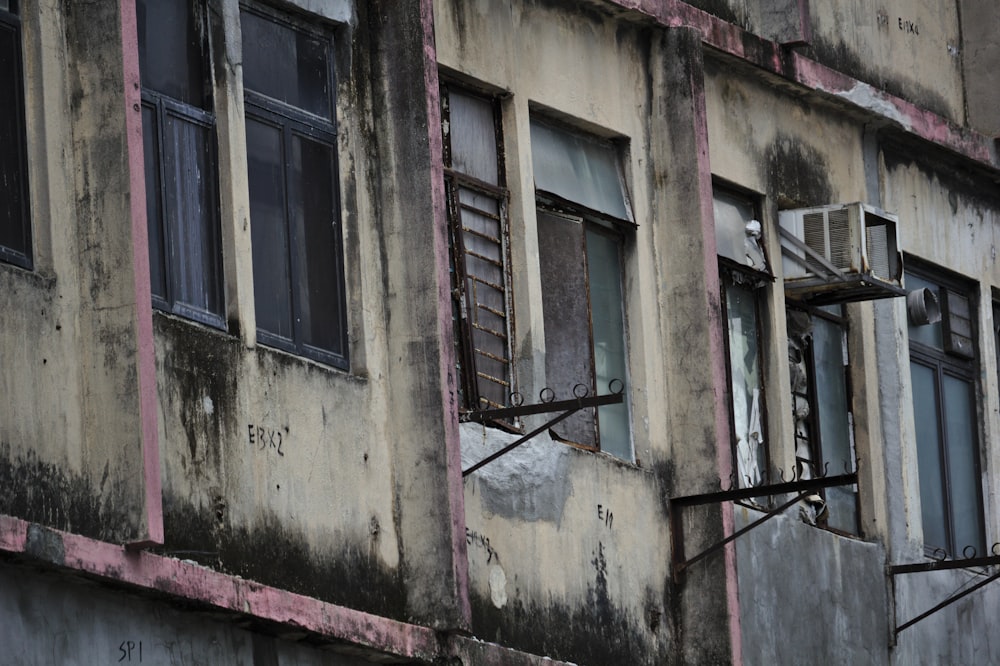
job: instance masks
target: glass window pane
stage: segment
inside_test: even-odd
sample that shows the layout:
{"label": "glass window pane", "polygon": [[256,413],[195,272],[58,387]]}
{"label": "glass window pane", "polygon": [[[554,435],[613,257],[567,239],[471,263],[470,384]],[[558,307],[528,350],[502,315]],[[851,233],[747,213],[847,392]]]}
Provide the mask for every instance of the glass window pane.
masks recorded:
{"label": "glass window pane", "polygon": [[820,439],[824,463],[829,463],[829,474],[842,474],[855,468],[851,449],[849,411],[844,362],[844,330],[836,323],[817,317],[813,317],[813,344],[817,398],[815,402],[819,413]]}
{"label": "glass window pane", "polygon": [[969,381],[945,375],[942,382],[946,419],[945,426],[947,441],[946,455],[948,468],[948,483],[951,502],[951,517],[953,522],[954,544],[957,551],[954,556],[960,556],[965,546],[974,546],[980,556],[986,554],[984,539],[980,518],[980,481],[977,462],[978,450],[976,444],[974,420],[975,416],[973,387]]}
{"label": "glass window pane", "polygon": [[198,9],[199,5],[189,0],[138,0],[136,7],[139,37],[140,70],[144,87],[188,104],[207,109],[211,107],[210,80],[204,58],[201,20]]}
{"label": "glass window pane", "polygon": [[[622,273],[620,245],[617,239],[588,229],[586,236],[587,256],[593,337],[593,355],[597,394],[611,393],[611,380],[619,380],[624,388],[627,378],[623,300],[621,283]],[[601,449],[623,459],[632,460],[627,404],[623,403],[599,407],[598,413],[600,443]]]}
{"label": "glass window pane", "polygon": [[21,94],[20,40],[17,28],[0,22],[0,147],[0,203],[0,245],[19,255],[28,255],[30,251],[29,224],[26,207],[25,167],[23,160],[24,131],[22,110],[20,106]]}
{"label": "glass window pane", "polygon": [[759,484],[765,476],[766,452],[763,436],[763,399],[759,353],[757,300],[754,290],[730,282],[726,286],[726,302],[728,323],[732,402],[732,406],[737,452],[737,462],[740,488]]}
{"label": "glass window pane", "polygon": [[911,380],[912,384],[914,420],[916,435],[924,543],[929,547],[949,549],[949,544],[946,529],[944,494],[940,452],[941,441],[939,431],[940,417],[935,370],[911,360]]}
{"label": "glass window pane", "polygon": [[452,169],[491,184],[499,184],[498,169],[497,140],[493,107],[491,101],[455,92],[449,92],[449,109]]}
{"label": "glass window pane", "polygon": [[251,12],[243,11],[241,17],[244,60],[243,64],[244,84],[246,88],[301,109],[332,120],[332,92],[330,82],[330,49],[327,41]]}
{"label": "glass window pane", "polygon": [[[744,198],[734,196],[727,192],[716,190],[713,197],[717,254],[735,261],[742,265],[748,265],[746,223],[755,218],[753,203]],[[753,259],[763,265],[763,257],[755,254]]]}
{"label": "glass window pane", "polygon": [[610,144],[585,137],[533,120],[530,125],[535,186],[537,190],[550,193],[593,210],[624,220],[631,220],[619,168],[619,160],[616,149]]}
{"label": "glass window pane", "polygon": [[346,352],[342,309],[343,299],[337,210],[334,194],[336,188],[333,146],[293,134],[289,166],[289,209],[291,217],[291,240],[297,292],[296,313],[301,339],[304,344],[341,355]]}
{"label": "glass window pane", "polygon": [[220,247],[218,239],[218,212],[215,188],[214,157],[212,127],[203,125],[172,113],[168,110],[165,117],[163,156],[164,169],[163,194],[167,201],[167,216],[166,225],[169,235],[169,262],[175,274],[172,279],[172,300],[202,312],[221,315],[223,310],[221,280],[218,268],[221,262]]}
{"label": "glass window pane", "polygon": [[[587,305],[587,276],[584,261],[584,240],[582,219],[538,210],[537,222],[540,274],[543,302],[543,318],[545,334],[545,361],[547,386],[555,391],[557,399],[570,399],[575,384],[584,384],[593,395],[596,387],[591,384],[592,376],[590,321]],[[597,445],[595,414],[593,408],[579,411],[553,428],[562,438],[591,447]]]}
{"label": "glass window pane", "polygon": [[283,138],[280,129],[248,117],[246,122],[254,284],[257,329],[290,341],[293,336],[291,313],[291,290],[287,228],[285,213],[285,189],[283,168],[284,154]]}
{"label": "glass window pane", "polygon": [[154,107],[143,104],[142,113],[146,194],[147,229],[150,264],[151,289],[152,295],[165,303],[168,298],[164,256],[164,244],[162,210],[162,194],[158,162],[159,153],[158,136],[159,130]]}
{"label": "glass window pane", "polygon": [[[845,368],[846,343],[844,330],[838,323],[818,317],[813,317],[813,355],[816,393],[815,406],[818,416],[822,457],[818,472],[833,475],[849,473],[855,468],[851,439],[850,405],[848,398]],[[857,533],[857,518],[856,493],[853,487],[827,488],[826,495],[829,512],[828,524],[832,527],[850,533]]]}

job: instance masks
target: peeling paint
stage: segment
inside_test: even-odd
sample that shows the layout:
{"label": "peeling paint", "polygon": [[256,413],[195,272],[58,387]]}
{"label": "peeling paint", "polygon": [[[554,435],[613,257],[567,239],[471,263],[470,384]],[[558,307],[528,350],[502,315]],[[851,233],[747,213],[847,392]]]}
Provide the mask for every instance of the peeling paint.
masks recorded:
{"label": "peeling paint", "polygon": [[[530,521],[546,521],[560,523],[567,498],[572,493],[572,484],[567,472],[569,451],[566,444],[555,441],[546,433],[542,433],[533,439],[485,466],[470,476],[466,483],[474,483],[481,494],[484,505],[490,512],[506,517]],[[519,437],[494,428],[465,423],[460,426],[462,446],[462,468],[467,468],[514,441]]]}

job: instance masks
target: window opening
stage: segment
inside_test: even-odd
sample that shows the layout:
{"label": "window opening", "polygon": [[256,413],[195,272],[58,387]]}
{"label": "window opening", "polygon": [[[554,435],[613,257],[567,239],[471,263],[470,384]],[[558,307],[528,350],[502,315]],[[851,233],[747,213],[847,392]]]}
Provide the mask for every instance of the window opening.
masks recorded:
{"label": "window opening", "polygon": [[[809,310],[789,309],[786,316],[788,344],[789,367],[796,446],[796,474],[803,478],[848,472],[855,467],[855,455],[848,369],[847,322],[843,315],[842,306],[836,305]],[[855,486],[837,486],[808,498],[802,513],[808,522],[849,534],[858,534],[857,503],[857,490]]]}
{"label": "window opening", "polygon": [[21,33],[21,25],[16,1],[0,4],[0,146],[4,146],[0,153],[0,260],[28,269],[32,268],[32,245],[27,168],[27,154]]}
{"label": "window opening", "polygon": [[738,485],[742,488],[758,486],[766,482],[769,476],[768,462],[769,458],[765,427],[766,411],[761,342],[761,305],[765,295],[764,288],[771,280],[761,238],[761,225],[758,220],[756,200],[718,185],[713,193],[716,241],[720,257],[721,299],[726,322],[727,368],[729,383],[729,413],[733,440],[732,447]]}
{"label": "window opening", "polygon": [[205,9],[203,4],[179,0],[137,1],[140,68],[142,80],[142,109],[151,287],[154,307],[221,328],[225,328],[216,142]]}
{"label": "window opening", "polygon": [[473,94],[446,84],[441,91],[445,181],[448,209],[451,279],[456,352],[459,373],[461,406],[465,409],[495,409],[505,406],[512,391],[511,319],[507,191],[504,186],[500,110],[495,100]]}
{"label": "window opening", "polygon": [[262,343],[346,369],[348,365],[347,324],[335,127],[332,37],[309,31],[245,7],[241,12],[245,98],[252,250],[257,338]]}
{"label": "window opening", "polygon": [[[619,152],[611,142],[589,137],[535,118],[531,120],[532,154],[537,202],[536,215],[546,357],[546,384],[558,393],[567,393],[579,383],[591,394],[607,394],[616,380],[627,386],[626,326],[623,285],[625,232],[633,223]],[[552,431],[560,439],[585,448],[598,449],[627,460],[632,460],[631,434],[627,403],[582,409]]]}
{"label": "window opening", "polygon": [[974,342],[971,336],[973,329],[974,301],[969,287],[939,275],[907,269],[906,283],[909,290],[927,289],[936,294],[942,305],[941,320],[918,325],[911,319],[908,329],[910,348],[910,368],[923,530],[925,547],[930,552],[959,553],[970,546],[980,553],[985,552],[985,543],[976,405],[976,363]]}

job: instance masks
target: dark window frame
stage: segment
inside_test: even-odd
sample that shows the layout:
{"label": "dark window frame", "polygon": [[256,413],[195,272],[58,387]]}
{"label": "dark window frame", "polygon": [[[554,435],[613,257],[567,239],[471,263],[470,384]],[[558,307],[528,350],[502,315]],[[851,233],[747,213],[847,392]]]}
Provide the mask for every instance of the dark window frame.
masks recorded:
{"label": "dark window frame", "polygon": [[[152,306],[158,310],[184,317],[221,330],[227,330],[219,180],[218,142],[211,78],[211,60],[207,9],[204,3],[196,3],[193,8],[201,14],[195,17],[202,27],[199,33],[204,84],[201,106],[143,85],[141,93],[142,107],[154,115],[153,128],[144,123],[144,136],[155,145],[154,155],[145,155],[147,171],[153,158],[153,175],[155,182],[146,182],[147,210],[156,209],[156,219],[147,220],[151,268],[158,265],[163,274],[162,294],[158,293],[160,286],[152,283]],[[205,145],[208,173],[199,180],[209,205],[196,225],[190,220],[175,222],[180,227],[172,229],[170,220],[179,215],[173,208],[182,206],[181,202],[166,196],[169,157],[178,162],[194,159],[192,155],[184,155],[179,146],[168,144],[167,118],[207,131],[209,138]],[[182,301],[182,264],[189,266],[176,246],[177,234],[193,232],[201,235],[187,240],[200,245],[206,240],[203,249],[210,262],[207,272],[202,272],[198,283],[217,307],[213,309]],[[196,184],[188,196],[199,193]],[[179,190],[192,183],[175,184]]]}
{"label": "dark window frame", "polygon": [[[736,487],[770,484],[772,475],[770,440],[768,429],[767,375],[763,343],[765,339],[764,316],[767,305],[766,287],[775,280],[771,273],[759,270],[721,255],[717,255],[719,275],[719,287],[720,303],[724,320],[723,333],[726,352],[725,357],[727,409],[730,428],[730,445],[733,473],[736,477]],[[760,426],[763,443],[762,460],[758,461],[761,478],[758,484],[746,484],[746,479],[740,478],[737,429],[733,390],[732,345],[729,323],[729,312],[730,306],[727,291],[730,286],[742,289],[752,295],[756,322],[757,354],[757,363],[760,375],[760,394],[759,398]],[[732,200],[740,200],[752,210],[752,219],[762,220],[762,197],[755,192],[718,178],[713,178],[713,200],[718,193]],[[762,235],[761,246],[769,270],[770,264],[765,243]],[[759,502],[765,498],[756,498]]]}
{"label": "dark window frame", "polygon": [[[766,285],[772,281],[771,276],[736,263],[724,257],[719,257],[720,293],[720,302],[724,319],[723,333],[726,350],[725,359],[727,383],[726,382],[727,407],[730,429],[732,468],[736,476],[737,487],[750,487],[769,484],[771,479],[771,460],[770,441],[768,430],[767,381],[763,344],[764,339],[763,314]],[[753,299],[756,324],[755,334],[757,341],[757,363],[760,376],[760,393],[759,397],[760,425],[763,444],[762,459],[758,461],[761,478],[758,483],[746,483],[746,479],[740,478],[739,469],[737,429],[733,391],[732,344],[729,328],[729,307],[728,287],[738,288],[747,292]]]}
{"label": "dark window frame", "polygon": [[[246,119],[280,129],[282,140],[283,217],[280,223],[284,224],[287,242],[285,259],[291,285],[287,303],[291,313],[292,335],[288,337],[257,327],[257,339],[260,343],[344,370],[350,370],[345,267],[345,256],[339,175],[338,134],[336,122],[336,103],[335,40],[333,30],[323,30],[301,24],[290,17],[253,5],[240,4],[241,20],[246,12],[290,30],[304,33],[325,43],[328,62],[326,71],[331,117],[325,118],[248,88],[244,87],[244,106]],[[297,229],[291,218],[289,189],[292,162],[290,155],[294,136],[329,147],[331,159],[331,205],[333,246],[328,257],[334,264],[334,284],[327,285],[335,302],[337,326],[333,333],[339,341],[339,349],[328,349],[305,342],[305,332],[298,315],[303,309],[300,291],[296,286],[304,271],[302,260],[294,251]],[[259,288],[258,275],[254,270],[255,290]],[[251,228],[254,222],[251,214]]]}
{"label": "dark window frame", "polygon": [[[982,391],[979,381],[979,370],[981,359],[976,323],[979,315],[979,296],[974,283],[908,255],[906,255],[906,272],[937,286],[939,299],[945,298],[945,292],[950,291],[968,299],[971,316],[972,356],[936,349],[908,334],[909,361],[933,372],[933,397],[937,410],[938,463],[943,503],[945,544],[928,543],[925,535],[925,553],[937,557],[943,549],[950,557],[962,557],[967,546],[975,547],[979,555],[984,555],[987,548],[984,491],[982,484],[983,468],[983,422],[981,417]],[[957,543],[953,515],[954,493],[950,476],[948,422],[944,394],[944,380],[949,377],[968,384],[971,394],[969,416],[975,454],[972,459],[976,502],[976,526],[980,543],[976,544]],[[914,389],[911,370],[911,390]]]}
{"label": "dark window frame", "polygon": [[[502,114],[500,99],[445,80],[441,84],[441,99],[442,127],[450,126],[450,94],[455,93],[489,103],[492,109],[497,162],[497,184],[486,182],[457,170],[452,163],[452,131],[443,131],[443,159],[451,267],[451,283],[454,307],[455,339],[460,381],[460,412],[506,407],[514,386],[514,366],[513,345],[514,325],[510,253],[509,204],[509,191],[506,186]],[[492,288],[501,291],[505,309],[503,313],[490,309],[493,314],[505,320],[505,331],[484,331],[504,340],[505,354],[504,358],[491,357],[493,361],[506,366],[505,377],[495,377],[481,371],[477,356],[489,355],[475,345],[477,325],[474,313],[480,308],[488,309],[486,305],[478,302],[467,284],[480,279],[467,268],[467,259],[470,253],[466,243],[467,234],[477,234],[474,230],[466,228],[462,221],[462,209],[496,220],[499,230],[499,239],[483,238],[489,242],[498,242],[502,266],[503,285],[491,284]],[[460,192],[464,189],[491,198],[497,203],[497,214],[460,203]],[[504,385],[507,399],[501,404],[485,395],[490,384]],[[513,426],[513,420],[500,425]]]}
{"label": "dark window frame", "polygon": [[[635,228],[632,222],[597,213],[584,206],[578,206],[544,192],[536,192],[536,211],[557,216],[580,218],[582,227],[580,252],[583,272],[587,285],[584,296],[588,320],[587,332],[590,376],[576,383],[585,385],[592,396],[599,393],[597,367],[595,356],[594,325],[587,239],[588,232],[611,239],[616,245],[621,269],[619,282],[622,328],[621,332],[626,376],[615,378],[621,381],[623,391],[631,384],[628,375],[629,352],[628,337],[628,320],[625,271],[627,243],[634,237],[630,232]],[[579,442],[563,437],[563,441],[577,448],[590,451],[608,451],[601,443],[601,409],[624,408],[626,412],[627,441],[631,457],[634,458],[633,430],[627,400],[620,405],[580,410],[571,420],[586,414],[593,420],[594,444]],[[573,396],[556,392],[555,399],[567,399]],[[551,332],[546,328],[546,347]],[[542,283],[543,301],[547,292]],[[558,433],[560,427],[555,425],[552,431]],[[631,459],[612,454],[624,460]]]}
{"label": "dark window frame", "polygon": [[13,177],[17,180],[11,191],[3,192],[13,204],[7,213],[14,233],[20,236],[12,245],[0,245],[0,261],[29,270],[33,269],[33,246],[28,167],[23,55],[23,46],[18,1],[12,0],[7,11],[0,10],[0,30],[9,30],[12,34],[11,46],[14,60],[10,65],[11,83],[14,89],[13,98],[6,100],[5,106],[9,118],[13,119],[11,130],[14,142],[13,150],[7,153],[8,157],[12,156]]}
{"label": "dark window frame", "polygon": [[[807,468],[811,477],[853,473],[856,467],[855,461],[849,469],[839,467],[831,468],[829,458],[832,454],[824,447],[823,432],[819,403],[820,399],[815,343],[815,334],[811,334],[804,350],[808,379],[807,394],[792,392],[793,397],[800,396],[806,400],[810,411],[806,420],[809,429],[808,438],[811,459],[803,459],[797,455],[799,435],[795,434],[797,474],[804,475],[803,469]],[[839,305],[841,314],[835,314],[824,309],[800,303],[786,303],[786,310],[793,310],[807,315],[812,319],[822,319],[838,328],[843,345],[850,334],[850,322],[843,305]],[[850,371],[850,358],[843,366],[845,398],[848,407],[847,416],[849,445],[856,460],[854,409],[853,403],[854,395]],[[854,530],[844,530],[828,524],[828,519],[816,524],[835,533],[853,537],[860,536],[861,520],[859,496],[855,488],[853,518],[855,525]],[[827,501],[830,489],[819,489],[816,493]]]}

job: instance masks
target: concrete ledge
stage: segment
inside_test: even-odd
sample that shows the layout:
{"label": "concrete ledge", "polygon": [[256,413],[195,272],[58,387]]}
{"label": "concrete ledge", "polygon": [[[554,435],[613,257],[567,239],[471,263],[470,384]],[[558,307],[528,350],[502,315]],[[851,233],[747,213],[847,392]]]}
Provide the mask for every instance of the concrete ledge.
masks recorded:
{"label": "concrete ledge", "polygon": [[689,27],[699,32],[703,42],[708,47],[839,102],[879,123],[897,127],[915,138],[929,142],[993,170],[1000,169],[1000,155],[997,140],[956,124],[938,114],[919,107],[906,100],[828,67],[768,40],[755,35],[710,14],[678,0],[604,0],[608,4],[643,15],[665,27]]}

